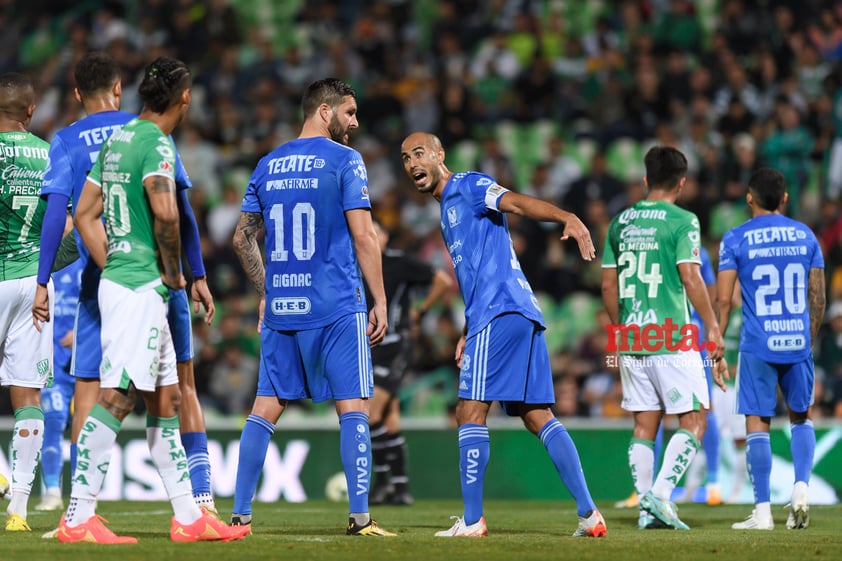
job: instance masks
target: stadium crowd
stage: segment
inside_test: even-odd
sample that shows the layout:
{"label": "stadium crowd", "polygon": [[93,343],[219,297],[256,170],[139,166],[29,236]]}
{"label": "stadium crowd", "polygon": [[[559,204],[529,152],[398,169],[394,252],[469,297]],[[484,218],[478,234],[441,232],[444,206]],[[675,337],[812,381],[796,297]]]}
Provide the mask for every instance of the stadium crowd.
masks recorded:
{"label": "stadium crowd", "polygon": [[[827,261],[828,315],[816,352],[816,416],[842,416],[842,57],[842,2],[815,0],[387,0],[360,2],[352,0],[128,0],[122,1],[0,0],[0,72],[26,72],[37,85],[38,103],[30,130],[48,141],[56,131],[81,117],[72,79],[75,62],[92,48],[108,51],[123,66],[123,110],[140,110],[136,94],[143,67],[162,53],[188,62],[195,77],[190,117],[174,137],[195,188],[189,193],[201,230],[209,283],[218,304],[218,318],[211,328],[195,320],[196,377],[207,411],[243,415],[251,404],[257,379],[256,301],[234,253],[231,242],[248,176],[259,158],[300,130],[300,93],[314,79],[339,76],[358,88],[360,127],[350,142],[365,157],[375,218],[390,232],[391,245],[412,251],[436,267],[451,268],[439,232],[439,206],[406,183],[399,158],[399,142],[412,130],[433,130],[448,148],[448,168],[483,170],[508,188],[552,201],[582,217],[601,250],[611,217],[643,196],[643,152],[654,144],[674,146],[687,155],[691,173],[680,204],[699,215],[705,244],[715,258],[722,233],[748,218],[745,196],[747,178],[759,164],[774,167],[786,176],[790,190],[789,214],[809,224],[820,238]],[[581,262],[573,246],[559,242],[559,227],[510,218],[516,252],[539,297],[547,320],[559,416],[621,417],[619,375],[605,360],[607,318],[600,299],[600,260]],[[455,397],[454,348],[461,329],[463,305],[454,290],[448,304],[426,314],[419,327],[407,405],[414,414],[436,411]]]}

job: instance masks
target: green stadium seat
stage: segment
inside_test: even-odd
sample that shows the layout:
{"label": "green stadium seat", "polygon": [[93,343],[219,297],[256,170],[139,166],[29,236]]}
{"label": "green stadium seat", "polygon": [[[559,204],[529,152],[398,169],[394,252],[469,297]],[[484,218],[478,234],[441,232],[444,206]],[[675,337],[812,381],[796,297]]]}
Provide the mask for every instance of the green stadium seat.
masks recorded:
{"label": "green stadium seat", "polygon": [[479,150],[479,146],[475,141],[469,140],[463,140],[449,148],[446,154],[446,161],[448,168],[455,172],[471,170],[475,169],[478,158]]}
{"label": "green stadium seat", "polygon": [[632,138],[624,137],[611,142],[606,151],[606,161],[609,171],[614,175],[623,181],[629,181],[644,176],[643,157],[643,150],[641,144]]}

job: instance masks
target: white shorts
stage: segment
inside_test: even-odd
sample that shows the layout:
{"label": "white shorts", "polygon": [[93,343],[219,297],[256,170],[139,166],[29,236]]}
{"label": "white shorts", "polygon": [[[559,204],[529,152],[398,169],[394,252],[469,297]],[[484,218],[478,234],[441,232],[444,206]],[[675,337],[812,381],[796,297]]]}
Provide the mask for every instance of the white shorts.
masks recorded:
{"label": "white shorts", "polygon": [[679,414],[700,409],[699,405],[709,409],[709,395],[706,377],[701,357],[698,351],[688,351],[671,354],[647,355],[620,355],[619,360],[623,395],[622,408],[631,412],[664,410],[667,414]]}
{"label": "white shorts", "polygon": [[159,386],[178,384],[175,353],[167,319],[167,302],[155,290],[135,291],[107,279],[100,280],[98,296],[102,323],[101,336],[103,358],[100,367],[100,387],[127,389],[130,380],[138,390],[150,392]]}
{"label": "white shorts", "polygon": [[[53,321],[42,323],[40,333],[33,324],[32,308],[37,283],[35,275],[18,279],[0,281],[0,385],[34,388],[43,388],[52,377],[53,353]],[[47,285],[49,298],[50,314],[53,315],[54,293],[53,284],[51,280]]]}
{"label": "white shorts", "polygon": [[719,426],[720,432],[723,436],[727,436],[734,440],[745,440],[747,434],[745,416],[741,414],[736,413],[736,407],[737,391],[735,386],[728,386],[725,392],[721,391],[717,386],[712,389],[712,399],[713,409]]}

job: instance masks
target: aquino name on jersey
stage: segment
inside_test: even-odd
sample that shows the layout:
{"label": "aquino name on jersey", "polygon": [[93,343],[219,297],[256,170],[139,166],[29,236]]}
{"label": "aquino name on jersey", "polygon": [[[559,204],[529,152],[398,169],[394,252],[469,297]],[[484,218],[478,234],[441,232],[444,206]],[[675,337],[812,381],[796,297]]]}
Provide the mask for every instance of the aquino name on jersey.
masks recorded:
{"label": "aquino name on jersey", "polygon": [[808,300],[808,278],[812,268],[824,269],[824,259],[814,234],[803,224],[782,215],[760,215],[726,233],[720,245],[720,270],[736,270],[740,281],[743,301],[743,327],[739,350],[754,353],[771,362],[788,362],[800,360],[809,355],[811,346],[810,319]]}

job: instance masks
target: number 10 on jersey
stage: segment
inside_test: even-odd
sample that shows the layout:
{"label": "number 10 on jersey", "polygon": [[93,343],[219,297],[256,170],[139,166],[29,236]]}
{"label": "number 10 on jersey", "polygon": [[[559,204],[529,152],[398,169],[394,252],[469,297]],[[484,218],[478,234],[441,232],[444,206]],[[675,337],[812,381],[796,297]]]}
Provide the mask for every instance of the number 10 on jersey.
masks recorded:
{"label": "number 10 on jersey", "polygon": [[291,212],[281,203],[272,205],[270,212],[270,218],[274,225],[274,249],[270,255],[270,261],[289,261],[289,250],[286,245],[288,238],[286,228],[291,225],[292,233],[292,252],[297,260],[304,261],[312,259],[315,252],[315,210],[310,202],[300,202],[292,206]]}

